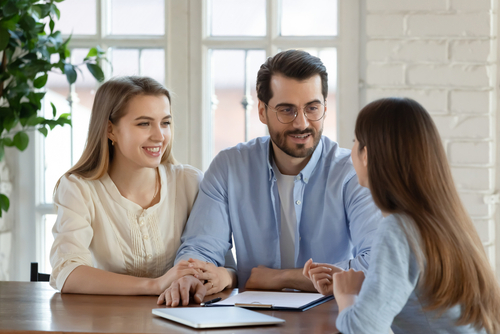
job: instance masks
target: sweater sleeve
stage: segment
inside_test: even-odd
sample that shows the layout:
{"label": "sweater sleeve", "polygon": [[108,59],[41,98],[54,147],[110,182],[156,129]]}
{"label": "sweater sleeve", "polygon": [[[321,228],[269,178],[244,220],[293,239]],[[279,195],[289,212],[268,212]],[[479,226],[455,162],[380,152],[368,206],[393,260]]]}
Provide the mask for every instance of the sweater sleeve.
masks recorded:
{"label": "sweater sleeve", "polygon": [[405,234],[396,216],[389,216],[381,221],[374,239],[370,264],[367,275],[355,304],[343,310],[339,315],[336,321],[337,328],[343,333],[388,333],[394,318],[400,313],[417,285],[419,273],[416,261]]}
{"label": "sweater sleeve", "polygon": [[52,230],[54,239],[50,254],[50,262],[53,269],[50,278],[50,285],[57,290],[61,291],[68,276],[75,268],[81,265],[92,266],[92,257],[89,249],[93,236],[92,219],[94,206],[90,190],[87,183],[72,175],[68,177],[63,176],[54,197],[54,202],[57,208],[57,219]]}

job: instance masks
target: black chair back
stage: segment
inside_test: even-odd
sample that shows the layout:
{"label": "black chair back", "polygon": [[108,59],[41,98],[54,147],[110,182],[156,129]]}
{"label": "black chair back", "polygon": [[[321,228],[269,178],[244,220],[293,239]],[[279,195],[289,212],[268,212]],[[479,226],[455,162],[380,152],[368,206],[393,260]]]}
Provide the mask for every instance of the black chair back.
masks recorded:
{"label": "black chair back", "polygon": [[50,275],[48,274],[39,273],[38,270],[38,263],[36,262],[31,262],[30,278],[30,282],[49,282],[50,280]]}

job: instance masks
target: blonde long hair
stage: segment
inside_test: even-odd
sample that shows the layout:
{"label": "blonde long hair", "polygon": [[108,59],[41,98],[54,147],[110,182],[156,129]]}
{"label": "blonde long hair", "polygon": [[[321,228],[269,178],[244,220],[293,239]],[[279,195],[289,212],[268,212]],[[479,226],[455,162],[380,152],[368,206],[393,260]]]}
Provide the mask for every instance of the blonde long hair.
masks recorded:
{"label": "blonde long hair", "polygon": [[[93,105],[89,127],[87,140],[85,148],[81,157],[75,165],[65,173],[65,177],[73,174],[88,180],[95,180],[100,178],[105,175],[113,158],[114,148],[107,135],[108,120],[115,124],[125,115],[125,111],[128,103],[132,97],[140,95],[149,95],[153,96],[166,95],[171,105],[171,99],[169,91],[162,85],[150,77],[126,76],[112,79],[103,84],[97,91]],[[173,117],[171,123],[171,138],[161,159],[161,163],[177,164],[173,155],[172,148],[174,136]],[[60,184],[58,180],[54,192]]]}
{"label": "blonde long hair", "polygon": [[[498,333],[500,329],[500,289],[477,232],[457,193],[439,134],[431,117],[421,105],[411,99],[401,98],[388,98],[375,101],[369,104],[360,111],[356,123],[355,135],[359,142],[359,152],[366,146],[368,157],[368,177],[374,202],[382,211],[400,214],[409,218],[412,228],[406,230],[410,244],[418,258],[421,270],[419,285],[428,310],[437,310],[442,312],[456,305],[460,305],[462,311],[456,325],[465,325],[470,324],[477,329],[485,328],[488,333]],[[412,243],[411,229],[418,231],[420,238],[419,244]]]}

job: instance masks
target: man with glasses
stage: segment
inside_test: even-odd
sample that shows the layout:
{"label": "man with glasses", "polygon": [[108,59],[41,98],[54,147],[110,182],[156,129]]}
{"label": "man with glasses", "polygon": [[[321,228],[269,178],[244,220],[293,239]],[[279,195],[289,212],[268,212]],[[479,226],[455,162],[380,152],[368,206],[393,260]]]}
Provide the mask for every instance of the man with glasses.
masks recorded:
{"label": "man with glasses", "polygon": [[302,269],[306,261],[311,258],[317,262],[333,264],[341,270],[367,270],[372,237],[382,216],[374,204],[368,189],[359,186],[349,150],[339,148],[337,143],[322,135],[327,109],[328,86],[326,69],[320,59],[303,51],[289,50],[268,58],[258,72],[257,83],[259,119],[268,126],[270,136],[258,138],[220,152],[207,170],[181,240],[182,244],[178,251],[176,261],[189,260],[190,265],[200,270],[198,277],[185,277],[173,283],[160,298],[159,302],[166,300],[167,305],[177,306],[181,302],[188,303],[190,291],[199,300],[200,295],[216,293],[227,287],[234,287],[236,279],[233,270],[224,268],[226,252],[231,249],[233,237],[237,258],[238,287],[265,290],[279,290],[286,288],[315,291],[311,281],[302,275]]}

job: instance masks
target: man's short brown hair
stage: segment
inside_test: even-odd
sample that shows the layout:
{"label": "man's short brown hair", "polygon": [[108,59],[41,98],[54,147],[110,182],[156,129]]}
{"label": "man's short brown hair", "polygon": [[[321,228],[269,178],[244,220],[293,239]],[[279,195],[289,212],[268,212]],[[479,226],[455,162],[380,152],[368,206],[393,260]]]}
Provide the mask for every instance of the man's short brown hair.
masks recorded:
{"label": "man's short brown hair", "polygon": [[326,68],[320,59],[302,50],[289,50],[278,53],[274,56],[268,58],[260,68],[257,75],[257,98],[266,104],[268,104],[273,95],[270,85],[272,75],[280,74],[287,77],[299,80],[305,80],[310,78],[315,75],[319,74],[322,82],[322,95],[326,101],[328,93],[328,76]]}

